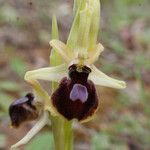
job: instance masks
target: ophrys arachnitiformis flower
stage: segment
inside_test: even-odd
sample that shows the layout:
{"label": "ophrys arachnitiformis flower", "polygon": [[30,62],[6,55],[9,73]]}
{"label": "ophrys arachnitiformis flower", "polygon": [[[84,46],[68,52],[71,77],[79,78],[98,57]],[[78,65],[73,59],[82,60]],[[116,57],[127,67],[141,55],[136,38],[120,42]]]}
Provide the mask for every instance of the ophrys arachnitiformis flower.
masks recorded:
{"label": "ophrys arachnitiformis flower", "polygon": [[[25,74],[25,80],[30,83],[34,90],[35,97],[32,101],[25,96],[26,100],[22,99],[16,104],[15,104],[17,108],[21,108],[25,109],[26,114],[31,114],[37,112],[38,121],[35,125],[23,139],[13,146],[14,147],[24,144],[40,130],[43,126],[49,122],[49,113],[56,115],[63,118],[67,120],[71,120],[76,119],[81,122],[85,122],[92,118],[96,111],[99,105],[99,99],[97,96],[95,85],[97,85],[120,89],[126,88],[125,82],[114,79],[106,75],[98,69],[96,68],[94,64],[103,50],[102,44],[97,44],[97,38],[99,27],[100,11],[100,7],[99,0],[84,0],[80,1],[76,0],[75,3],[77,4],[74,10],[75,16],[68,40],[67,40],[66,44],[58,40],[54,39],[50,42],[50,44],[56,52],[60,55],[63,60],[62,64],[54,67],[48,67],[35,70],[29,71]],[[58,82],[59,84],[57,88],[53,92],[50,97],[48,94],[41,86],[37,80],[44,80],[54,82]],[[25,120],[21,119],[18,122],[34,119],[32,116],[30,119],[27,116]],[[11,119],[16,112],[14,109],[13,112]],[[13,125],[13,118],[12,123]]]}
{"label": "ophrys arachnitiformis flower", "polygon": [[76,118],[80,121],[84,121],[93,115],[97,109],[98,105],[98,98],[96,92],[95,85],[99,85],[104,86],[120,89],[125,88],[126,86],[124,81],[120,81],[107,76],[95,67],[94,63],[98,58],[100,54],[103,50],[103,46],[99,43],[91,50],[79,50],[81,49],[70,50],[65,44],[60,41],[56,40],[51,40],[50,44],[53,48],[55,50],[61,55],[65,63],[59,66],[53,67],[43,68],[36,70],[27,72],[24,79],[31,83],[34,80],[45,80],[58,82],[59,84],[58,88],[52,93],[50,102],[52,106],[51,107],[56,114],[60,115],[69,120]]}

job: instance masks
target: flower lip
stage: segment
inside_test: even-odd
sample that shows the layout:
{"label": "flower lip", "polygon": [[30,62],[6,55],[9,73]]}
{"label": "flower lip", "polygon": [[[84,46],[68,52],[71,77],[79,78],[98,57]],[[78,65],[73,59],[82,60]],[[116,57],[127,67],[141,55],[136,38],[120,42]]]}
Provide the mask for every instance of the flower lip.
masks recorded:
{"label": "flower lip", "polygon": [[[90,117],[92,117],[95,113],[98,107],[98,98],[95,87],[92,81],[88,80],[87,82],[81,83],[76,83],[66,77],[64,77],[61,81],[58,87],[52,95],[51,99],[52,101],[53,106],[56,108],[57,112],[61,114],[62,116],[68,120],[76,119],[80,121],[83,121]],[[77,93],[78,92],[80,93]]]}
{"label": "flower lip", "polygon": [[96,112],[98,105],[98,99],[95,87],[92,81],[88,80],[88,77],[91,72],[91,68],[85,65],[77,64],[76,63],[71,65],[70,65],[68,69],[69,70],[68,75],[69,73],[69,79],[68,77],[64,77],[61,81],[58,87],[54,93],[52,95],[51,100],[52,98],[52,103],[53,105],[59,113],[67,119],[70,120],[75,118],[79,120],[80,121],[82,121],[92,116]]}
{"label": "flower lip", "polygon": [[34,101],[34,97],[32,93],[28,93],[26,96],[19,99],[15,101],[10,105],[9,109],[9,113],[11,121],[12,126],[15,127],[19,127],[23,122],[28,121],[35,120],[38,116],[39,114],[36,108],[32,103]]}

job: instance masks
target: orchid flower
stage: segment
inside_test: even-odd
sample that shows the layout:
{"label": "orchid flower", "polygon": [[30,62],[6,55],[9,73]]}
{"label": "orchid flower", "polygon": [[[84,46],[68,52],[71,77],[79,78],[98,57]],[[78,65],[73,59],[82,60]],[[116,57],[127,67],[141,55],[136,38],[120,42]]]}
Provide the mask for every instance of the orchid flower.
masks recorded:
{"label": "orchid flower", "polygon": [[[80,122],[85,122],[90,120],[93,116],[98,108],[99,104],[99,98],[98,98],[95,86],[96,85],[119,89],[122,89],[126,87],[126,82],[111,78],[99,70],[94,64],[98,59],[104,48],[101,43],[96,44],[99,25],[100,11],[100,7],[99,0],[81,0],[83,1],[75,0],[76,4],[74,8],[75,17],[68,40],[66,44],[56,39],[51,40],[49,43],[55,52],[60,55],[63,60],[61,64],[57,66],[42,68],[36,70],[28,71],[25,75],[25,80],[30,83],[34,90],[35,97],[31,94],[26,95],[25,97],[17,101],[12,103],[10,107],[10,114],[13,126],[19,126],[22,122],[31,120],[38,119],[37,123],[35,125],[24,138],[14,145],[13,144],[12,148],[17,147],[28,142],[43,126],[49,123],[49,114],[61,117],[66,120],[72,120],[76,119]],[[42,80],[54,82],[58,82],[58,86],[49,97],[47,91],[43,89],[38,80]],[[22,113],[22,110],[24,110],[23,114],[23,118],[18,115]]]}
{"label": "orchid flower", "polygon": [[103,46],[100,43],[96,45],[93,50],[89,50],[85,52],[78,50],[70,50],[65,44],[60,41],[56,40],[51,40],[50,44],[53,48],[55,50],[61,55],[65,62],[64,64],[55,67],[51,67],[43,68],[27,72],[24,79],[31,83],[34,80],[39,80],[54,81],[59,83],[59,87],[56,90],[51,96],[51,105],[52,105],[50,110],[52,110],[58,115],[60,115],[69,120],[76,118],[80,121],[83,121],[93,115],[98,107],[98,100],[96,92],[95,85],[97,85],[121,89],[127,87],[124,81],[117,80],[110,77],[106,75],[98,69],[93,64],[98,58],[98,57],[103,50]]}
{"label": "orchid flower", "polygon": [[[23,123],[27,121],[31,121],[37,119],[37,121],[35,125],[33,127],[20,141],[10,147],[13,149],[20,146],[25,144],[42,129],[45,125],[49,125],[50,124],[48,106],[49,104],[47,103],[49,99],[50,99],[48,95],[40,85],[39,83],[34,81],[33,83],[32,81],[32,86],[34,87],[35,91],[34,90],[34,95],[31,93],[29,93],[24,97],[15,101],[10,105],[9,109],[9,113],[11,120],[11,125],[16,128],[20,126]],[[36,87],[33,86],[37,85],[36,86]]]}

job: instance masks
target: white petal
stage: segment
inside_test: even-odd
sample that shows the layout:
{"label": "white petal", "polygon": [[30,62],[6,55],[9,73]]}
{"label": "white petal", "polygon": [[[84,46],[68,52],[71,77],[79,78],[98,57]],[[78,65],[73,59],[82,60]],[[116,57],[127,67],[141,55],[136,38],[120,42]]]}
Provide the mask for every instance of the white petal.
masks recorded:
{"label": "white petal", "polygon": [[65,62],[69,63],[73,58],[74,56],[73,51],[68,48],[64,43],[58,40],[53,40],[48,43],[53,47],[54,51],[55,50],[61,55]]}
{"label": "white petal", "polygon": [[117,80],[110,77],[105,74],[99,70],[93,65],[91,69],[92,69],[92,71],[89,76],[90,77],[88,78],[94,82],[94,84],[104,86],[113,88],[122,89],[126,87],[126,83],[123,81]]}
{"label": "white petal", "polygon": [[43,68],[31,71],[26,72],[25,77],[24,77],[27,81],[40,79],[43,80],[53,81],[58,82],[65,76],[67,75],[67,66],[64,64],[54,67],[51,67]]}
{"label": "white petal", "polygon": [[98,45],[97,43],[95,50],[93,50],[90,52],[89,53],[89,57],[88,55],[89,59],[87,59],[87,64],[90,65],[94,63],[98,58],[101,53],[104,49],[103,45],[99,43]]}
{"label": "white petal", "polygon": [[11,146],[11,149],[13,149],[20,146],[25,144],[29,142],[29,140],[35,136],[48,122],[49,121],[48,118],[48,114],[49,113],[45,112],[38,121],[35,125],[36,126],[32,126],[34,127],[24,136],[26,137],[23,137],[20,141],[15,144]]}

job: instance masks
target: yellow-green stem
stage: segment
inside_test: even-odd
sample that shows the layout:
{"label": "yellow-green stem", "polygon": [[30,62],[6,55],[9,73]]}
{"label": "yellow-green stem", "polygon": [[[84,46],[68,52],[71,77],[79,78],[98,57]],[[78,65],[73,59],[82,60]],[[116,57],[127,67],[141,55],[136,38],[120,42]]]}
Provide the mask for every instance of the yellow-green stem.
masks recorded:
{"label": "yellow-green stem", "polygon": [[72,121],[69,121],[65,120],[64,123],[64,141],[65,139],[64,146],[65,150],[73,150],[73,134],[72,125]]}
{"label": "yellow-green stem", "polygon": [[64,120],[60,119],[62,118],[56,117],[51,116],[52,130],[53,131],[54,143],[55,150],[65,150],[64,147],[64,133],[63,128]]}
{"label": "yellow-green stem", "polygon": [[[67,121],[62,118],[55,116],[51,116],[52,128],[54,139],[55,150],[73,150],[73,135],[72,126],[72,122]],[[52,49],[50,57],[50,65],[53,66],[60,65],[62,62],[62,60],[59,54],[55,51]],[[58,29],[56,17],[54,16],[53,15],[52,24],[52,39],[59,39]],[[53,82],[51,87],[52,89],[52,93],[58,86],[58,84],[54,82]]]}

